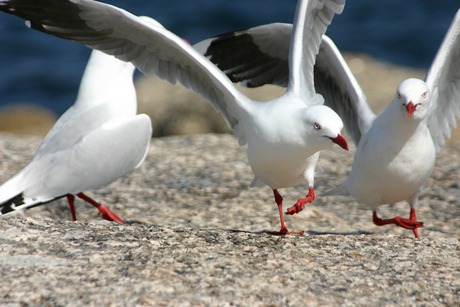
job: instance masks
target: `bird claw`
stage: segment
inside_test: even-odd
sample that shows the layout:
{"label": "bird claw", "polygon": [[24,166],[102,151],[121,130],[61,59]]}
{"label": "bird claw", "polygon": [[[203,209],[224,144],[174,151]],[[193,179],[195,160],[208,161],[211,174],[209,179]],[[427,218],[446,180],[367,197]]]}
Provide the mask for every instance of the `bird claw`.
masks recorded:
{"label": "bird claw", "polygon": [[411,230],[415,230],[415,229],[423,227],[423,222],[421,222],[409,219],[403,218],[398,216],[398,217],[393,218],[395,219],[395,224],[400,227]]}
{"label": "bird claw", "polygon": [[390,219],[382,219],[378,217],[376,212],[374,210],[373,215],[373,221],[375,225],[380,226],[391,224],[394,224],[398,226],[406,229],[413,230],[414,234],[416,238],[419,238],[418,230],[416,229],[423,227],[423,222],[419,222],[416,220],[415,209],[411,208],[411,218],[409,219],[403,218],[398,216],[394,218]]}
{"label": "bird claw", "polygon": [[299,232],[292,232],[288,231],[286,227],[284,227],[279,230],[281,231],[275,232],[268,231],[265,233],[272,235],[276,235],[280,236],[283,235],[287,235],[296,234],[303,235],[304,233],[303,231]]}
{"label": "bird claw", "polygon": [[314,192],[312,186],[311,188],[310,186],[308,196],[307,194],[306,198],[298,199],[298,200],[295,205],[287,209],[286,214],[289,215],[293,215],[298,213],[304,210],[307,203],[312,203],[315,198]]}
{"label": "bird claw", "polygon": [[[116,221],[124,224],[124,221],[122,220],[114,213],[107,207],[96,202],[94,200],[82,193],[78,193],[77,196],[95,207],[99,210],[99,214],[106,220],[111,221]],[[70,205],[70,201],[69,199],[69,203]]]}
{"label": "bird claw", "polygon": [[287,209],[286,214],[289,215],[293,215],[298,213],[304,210],[305,208],[305,203],[307,203],[302,201],[305,199],[299,199],[295,205]]}
{"label": "bird claw", "polygon": [[98,206],[99,214],[101,214],[102,218],[109,221],[116,221],[124,224],[125,222],[122,220],[114,213],[107,207],[103,205]]}

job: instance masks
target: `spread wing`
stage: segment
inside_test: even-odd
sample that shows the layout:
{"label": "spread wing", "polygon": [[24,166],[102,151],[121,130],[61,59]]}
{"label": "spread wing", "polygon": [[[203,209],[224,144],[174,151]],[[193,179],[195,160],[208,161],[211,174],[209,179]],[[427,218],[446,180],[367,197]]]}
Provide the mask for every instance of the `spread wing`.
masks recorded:
{"label": "spread wing", "polygon": [[313,69],[321,41],[322,35],[324,35],[335,14],[340,14],[343,10],[345,4],[345,0],[314,0],[306,1],[299,0],[297,6],[293,26],[292,36],[289,55],[289,79],[287,91],[302,97],[308,97],[312,99],[315,95]]}
{"label": "spread wing", "polygon": [[460,117],[460,20],[460,9],[456,15],[426,76],[426,82],[430,88],[432,97],[430,114],[428,120],[429,129],[438,152],[445,143],[446,138],[450,138],[451,134],[451,128],[456,128],[456,119]]}
{"label": "spread wing", "polygon": [[[205,40],[194,45],[197,50],[206,56],[222,70],[226,73],[233,82],[241,82],[242,86],[257,87],[266,84],[272,84],[287,87],[289,76],[288,51],[292,30],[292,24],[274,23],[256,27],[246,30],[229,33],[213,38]],[[341,54],[331,39],[324,35],[321,42],[314,67],[314,89],[325,98],[325,104],[337,112],[342,119],[348,134],[357,146],[360,139],[369,129],[375,117],[367,101],[365,94],[346,63]]]}
{"label": "spread wing", "polygon": [[35,0],[0,0],[0,10],[27,20],[28,25],[33,29],[62,38],[72,40],[112,55],[122,60],[131,62],[141,71],[146,74],[154,73],[160,77],[174,84],[178,81],[188,88],[192,89],[210,102],[217,112],[221,112],[229,127],[238,138],[241,145],[246,143],[243,130],[239,125],[239,109],[247,106],[251,101],[236,89],[230,80],[214,65],[183,40],[164,28],[157,22],[147,17],[139,17],[116,7],[95,1],[87,0],[40,0],[39,6]]}
{"label": "spread wing", "polygon": [[232,32],[202,41],[192,46],[215,64],[229,77],[232,82],[241,82],[241,86],[252,87],[258,87],[266,84],[270,84],[287,87],[289,76],[289,51],[292,29],[292,24],[282,23],[274,23],[256,27],[241,31]]}

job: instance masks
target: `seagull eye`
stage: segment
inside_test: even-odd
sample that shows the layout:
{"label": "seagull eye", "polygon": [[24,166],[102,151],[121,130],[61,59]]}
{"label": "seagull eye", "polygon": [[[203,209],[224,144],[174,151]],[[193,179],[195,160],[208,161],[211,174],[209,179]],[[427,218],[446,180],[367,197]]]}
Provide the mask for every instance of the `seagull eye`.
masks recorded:
{"label": "seagull eye", "polygon": [[314,127],[316,130],[320,130],[321,128],[321,127],[317,122],[316,124],[315,122]]}
{"label": "seagull eye", "polygon": [[426,98],[427,96],[427,92],[426,91],[422,94],[422,98]]}
{"label": "seagull eye", "polygon": [[401,96],[401,95],[398,91],[398,97],[400,100]]}

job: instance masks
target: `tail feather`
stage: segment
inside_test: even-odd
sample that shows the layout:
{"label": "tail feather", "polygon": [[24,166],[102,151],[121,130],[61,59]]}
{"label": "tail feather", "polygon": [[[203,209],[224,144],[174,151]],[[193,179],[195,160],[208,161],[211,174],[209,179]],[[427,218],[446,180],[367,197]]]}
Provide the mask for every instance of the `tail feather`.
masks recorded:
{"label": "tail feather", "polygon": [[0,216],[11,214],[19,211],[29,209],[41,205],[48,203],[64,196],[55,197],[43,200],[41,199],[39,200],[27,198],[24,198],[23,192],[19,193],[19,194],[0,204]]}
{"label": "tail feather", "polygon": [[0,186],[0,216],[6,215],[14,213],[18,211],[27,209],[47,203],[64,196],[54,197],[47,197],[45,196],[32,198],[24,195],[24,191],[27,186],[27,180],[24,180],[24,175],[27,167],[6,182]]}
{"label": "tail feather", "polygon": [[21,193],[8,200],[0,205],[0,215],[5,215],[12,212],[20,210],[19,208],[23,206],[25,203],[23,195],[23,193]]}
{"label": "tail feather", "polygon": [[343,196],[350,195],[348,191],[345,187],[346,186],[342,185],[336,188],[325,192],[319,195],[320,196],[326,196],[341,195]]}
{"label": "tail feather", "polygon": [[[23,169],[23,170],[7,181],[0,186],[0,213],[2,206],[6,203],[10,203],[11,206],[10,202],[17,197],[22,194],[25,188],[23,178],[24,173],[25,169]],[[18,199],[14,201],[18,202],[20,200]]]}

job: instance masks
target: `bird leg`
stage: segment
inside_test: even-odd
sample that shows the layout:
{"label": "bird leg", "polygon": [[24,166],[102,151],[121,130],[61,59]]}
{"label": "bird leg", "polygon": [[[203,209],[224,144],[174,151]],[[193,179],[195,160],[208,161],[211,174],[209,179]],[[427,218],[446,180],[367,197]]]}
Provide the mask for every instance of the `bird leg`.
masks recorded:
{"label": "bird leg", "polygon": [[92,199],[82,193],[78,193],[77,196],[85,201],[98,208],[99,212],[105,220],[112,221],[117,221],[124,224],[124,221],[119,218],[116,214],[111,211],[107,207],[96,202]]}
{"label": "bird leg", "polygon": [[68,196],[67,194],[67,198],[69,205],[72,217],[72,220],[74,221],[78,220],[76,218],[76,214],[74,204],[75,197],[73,195],[69,194]]}
{"label": "bird leg", "polygon": [[279,235],[298,234],[304,234],[304,232],[289,232],[284,223],[284,221],[282,209],[282,205],[283,199],[276,189],[273,190],[274,194],[275,200],[278,206],[280,216],[281,228],[279,232],[267,232],[268,234],[275,235]]}
{"label": "bird leg", "polygon": [[309,192],[306,198],[299,199],[296,204],[288,209],[287,210],[286,214],[289,215],[293,215],[298,213],[305,209],[305,205],[308,203],[311,203],[315,198],[313,187],[309,187]]}
{"label": "bird leg", "polygon": [[420,222],[416,221],[415,210],[416,209],[411,209],[411,217],[410,219],[406,219],[398,216],[394,218],[388,219],[382,219],[377,216],[377,212],[375,210],[373,213],[373,221],[375,225],[380,226],[391,224],[395,224],[400,227],[407,229],[413,230],[416,237],[417,239],[418,237],[418,233],[417,228],[423,227],[423,222]]}
{"label": "bird leg", "polygon": [[[416,219],[416,213],[415,208],[411,208],[410,215],[410,220],[415,221],[413,222],[417,222]],[[413,230],[414,234],[416,238],[419,238],[418,229],[416,228],[414,229]],[[423,223],[422,224],[423,226]]]}

